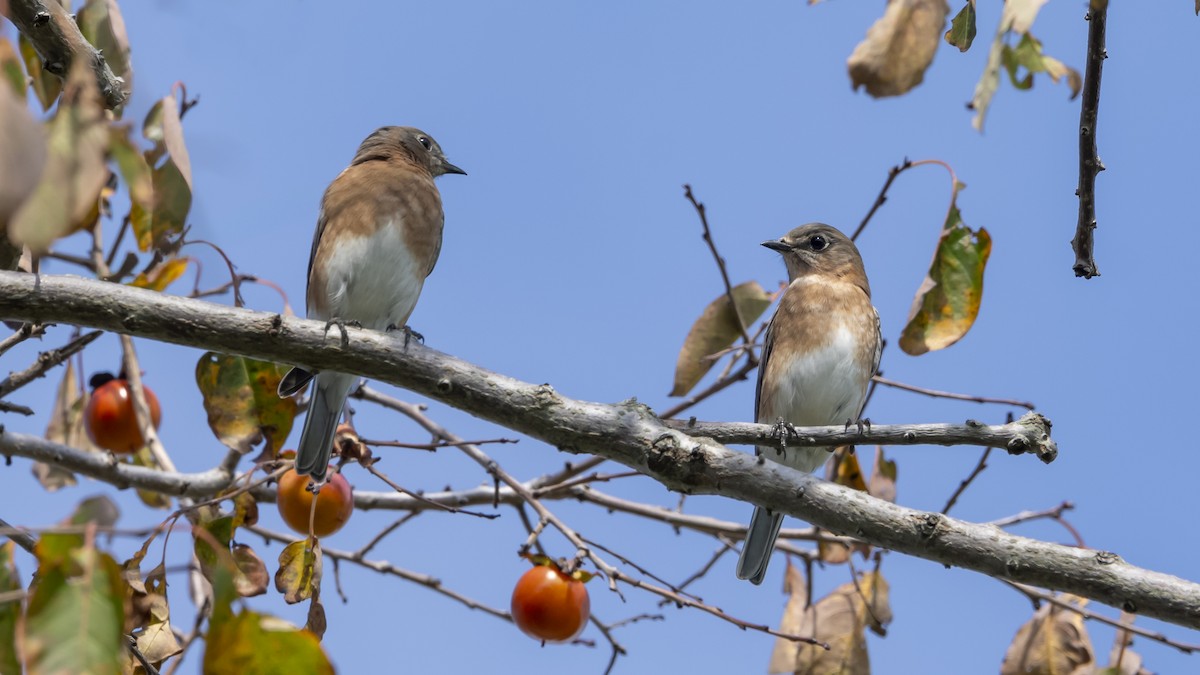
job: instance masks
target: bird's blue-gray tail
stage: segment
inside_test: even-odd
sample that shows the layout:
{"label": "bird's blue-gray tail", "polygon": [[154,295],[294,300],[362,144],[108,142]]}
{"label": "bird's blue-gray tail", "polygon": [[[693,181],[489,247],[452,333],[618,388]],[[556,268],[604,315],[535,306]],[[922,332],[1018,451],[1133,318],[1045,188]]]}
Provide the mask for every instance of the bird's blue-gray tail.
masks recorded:
{"label": "bird's blue-gray tail", "polygon": [[323,372],[317,375],[296,455],[295,468],[299,475],[310,475],[318,484],[324,480],[331,455],[334,436],[349,389],[357,379],[353,376],[332,372]]}
{"label": "bird's blue-gray tail", "polygon": [[784,516],[761,507],[755,507],[739,559],[736,572],[738,578],[748,580],[757,585],[763,581]]}

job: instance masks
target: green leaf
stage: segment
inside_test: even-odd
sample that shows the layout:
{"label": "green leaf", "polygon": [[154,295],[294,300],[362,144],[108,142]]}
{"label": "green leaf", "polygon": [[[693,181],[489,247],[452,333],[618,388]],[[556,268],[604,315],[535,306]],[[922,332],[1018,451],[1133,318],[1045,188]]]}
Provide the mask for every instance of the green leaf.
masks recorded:
{"label": "green leaf", "polygon": [[950,44],[956,47],[962,52],[966,52],[971,46],[976,35],[976,9],[974,0],[969,0],[952,21],[951,27],[944,35],[945,40]]}
{"label": "green leaf", "polygon": [[250,492],[241,492],[234,497],[233,501],[235,510],[234,517],[234,524],[239,527],[243,525],[255,525],[258,521],[258,505],[256,500]]}
{"label": "green leaf", "polygon": [[916,294],[907,323],[900,338],[900,348],[910,355],[918,355],[948,347],[963,337],[973,324],[978,314],[982,297],[984,269],[991,250],[991,238],[985,229],[972,230],[964,224],[955,201],[960,185],[956,188],[929,272]]}
{"label": "green leaf", "polygon": [[11,42],[6,38],[0,38],[0,78],[8,81],[17,99],[25,102],[27,85],[25,73],[21,60]]}
{"label": "green leaf", "polygon": [[314,538],[289,543],[280,554],[278,561],[280,566],[274,578],[276,590],[283,594],[287,603],[294,604],[311,598],[318,593],[322,574],[322,559],[320,545]]}
{"label": "green leaf", "polygon": [[152,167],[153,207],[147,219],[145,205],[135,202],[132,212],[134,230],[140,250],[146,251],[163,238],[182,232],[192,202],[192,185],[189,155],[184,140],[176,97],[172,94],[161,99],[152,107],[143,124],[143,136],[155,145],[143,154],[147,165]]}
{"label": "green leaf", "polygon": [[105,155],[108,144],[108,128],[92,71],[81,58],[72,70],[55,116],[49,126],[47,162],[36,188],[15,214],[9,226],[9,234],[13,242],[27,245],[35,252],[45,252],[56,239],[72,233],[86,224],[89,215],[95,210],[103,188],[109,177]]}
{"label": "green leaf", "polygon": [[214,583],[215,602],[206,638],[202,672],[206,675],[223,675],[227,673],[258,673],[275,672],[320,675],[333,675],[333,667],[315,635],[307,631],[299,630],[275,618],[248,610],[233,613],[232,602],[236,595],[233,578],[229,570],[222,567],[217,573]]}
{"label": "green leaf", "polygon": [[[16,641],[16,629],[23,605],[22,601],[10,601],[0,604],[0,673],[21,673],[21,667],[17,656]],[[22,587],[14,558],[15,544],[11,540],[0,545],[0,594],[20,591]]]}
{"label": "green leaf", "polygon": [[41,541],[38,546],[39,567],[36,582],[31,593],[24,625],[23,651],[28,675],[68,673],[113,674],[120,672],[124,641],[123,635],[125,586],[120,568],[110,556],[96,551],[88,540],[82,547],[71,549],[65,558],[43,558]]}
{"label": "green leaf", "polygon": [[143,239],[147,242],[152,240],[153,214],[155,202],[153,178],[150,167],[142,153],[130,138],[130,129],[126,127],[113,127],[110,132],[109,153],[115,163],[127,190],[131,203],[130,215],[132,228],[140,246]]}
{"label": "green leaf", "polygon": [[[678,357],[673,388],[669,396],[685,396],[714,365],[715,361],[705,358],[730,346],[742,334],[727,294],[723,293],[706,307],[689,332]],[[755,280],[733,287],[732,293],[741,317],[747,328],[757,320],[771,303],[772,297]]]}
{"label": "green leaf", "polygon": [[131,91],[132,77],[132,69],[129,57],[130,47],[123,20],[115,0],[87,0],[76,14],[76,20],[81,32],[87,41],[102,52],[105,60],[114,74],[124,81],[123,87],[126,92]]}
{"label": "green leaf", "polygon": [[[1012,84],[1019,90],[1032,89],[1034,73],[1046,73],[1056,83],[1065,78],[1072,92],[1071,99],[1078,95],[1082,86],[1082,80],[1079,73],[1056,59],[1043,54],[1041,42],[1029,34],[1025,34],[1015,49],[1005,45],[1002,55],[1002,62],[1008,73]],[[1023,67],[1026,71],[1024,77],[1019,77],[1018,72]]]}
{"label": "green leaf", "polygon": [[291,430],[292,424],[298,410],[295,400],[277,396],[278,384],[289,368],[279,364],[212,352],[202,354],[196,368],[196,382],[202,394],[209,425],[218,439],[226,446],[244,454],[265,438],[273,455],[278,453]]}
{"label": "green leaf", "polygon": [[31,80],[31,86],[44,112],[49,109],[62,91],[62,81],[57,77],[45,71],[43,67],[43,63],[32,44],[22,33],[18,38],[18,47],[25,65],[25,69]]}
{"label": "green leaf", "polygon": [[[235,570],[233,577],[236,591],[243,597],[259,595],[266,591],[269,577],[265,565],[249,546],[238,544],[230,548],[236,528],[234,515],[226,515],[207,520],[201,517],[201,522],[193,527],[194,541],[194,551],[203,575],[212,583],[220,570],[227,568]],[[201,532],[207,532],[207,537]]]}

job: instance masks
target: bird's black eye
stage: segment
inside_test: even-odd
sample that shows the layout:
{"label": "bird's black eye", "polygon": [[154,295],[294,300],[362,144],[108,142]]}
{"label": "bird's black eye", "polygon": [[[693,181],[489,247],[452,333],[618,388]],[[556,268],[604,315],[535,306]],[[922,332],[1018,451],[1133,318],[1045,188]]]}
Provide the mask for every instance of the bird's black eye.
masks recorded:
{"label": "bird's black eye", "polygon": [[809,240],[810,248],[814,251],[822,251],[828,247],[829,243],[825,237],[821,235],[813,235]]}
{"label": "bird's black eye", "polygon": [[430,140],[425,136],[418,136],[418,141],[427,151],[431,149],[432,145]]}

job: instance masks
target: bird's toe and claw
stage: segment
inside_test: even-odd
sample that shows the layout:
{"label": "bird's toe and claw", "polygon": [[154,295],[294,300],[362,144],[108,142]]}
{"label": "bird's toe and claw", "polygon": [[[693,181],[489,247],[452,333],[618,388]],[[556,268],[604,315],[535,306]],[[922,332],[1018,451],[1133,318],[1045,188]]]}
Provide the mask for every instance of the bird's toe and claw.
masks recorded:
{"label": "bird's toe and claw", "polygon": [[390,324],[385,328],[385,332],[390,333],[400,329],[404,334],[404,347],[407,348],[411,340],[414,339],[423,344],[425,340],[424,335],[414,330],[408,325],[398,327],[394,324]]}
{"label": "bird's toe and claw", "polygon": [[347,330],[347,326],[358,328],[362,329],[362,324],[356,320],[345,321],[336,317],[328,320],[325,326],[325,334],[327,335],[330,329],[334,326],[338,327],[341,337],[342,346],[345,347],[349,345],[349,339]]}
{"label": "bird's toe and claw", "polygon": [[864,432],[869,433],[871,429],[871,420],[868,418],[860,418],[856,420],[847,419],[845,425],[845,431],[849,431],[851,426],[856,426],[858,433],[863,434]]}
{"label": "bird's toe and claw", "polygon": [[788,438],[799,439],[800,435],[793,424],[785,420],[781,417],[776,421],[770,434],[770,438],[777,440],[778,444],[777,453],[782,455],[785,452]]}

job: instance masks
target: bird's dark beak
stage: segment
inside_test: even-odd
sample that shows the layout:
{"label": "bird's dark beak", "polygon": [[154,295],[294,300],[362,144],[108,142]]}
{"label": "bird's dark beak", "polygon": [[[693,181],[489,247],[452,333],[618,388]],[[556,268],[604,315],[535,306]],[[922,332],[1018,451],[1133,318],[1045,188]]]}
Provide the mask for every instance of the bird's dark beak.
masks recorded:
{"label": "bird's dark beak", "polygon": [[444,161],[442,163],[443,172],[446,174],[454,174],[467,175],[467,172],[460,168],[448,162]]}
{"label": "bird's dark beak", "polygon": [[763,243],[760,245],[778,252],[783,252],[791,250],[791,246],[785,243],[781,240],[770,240]]}

